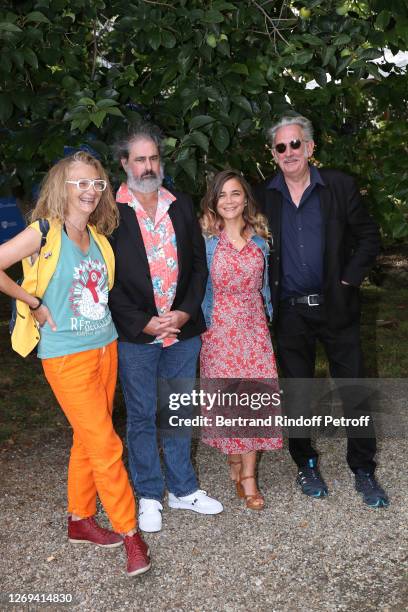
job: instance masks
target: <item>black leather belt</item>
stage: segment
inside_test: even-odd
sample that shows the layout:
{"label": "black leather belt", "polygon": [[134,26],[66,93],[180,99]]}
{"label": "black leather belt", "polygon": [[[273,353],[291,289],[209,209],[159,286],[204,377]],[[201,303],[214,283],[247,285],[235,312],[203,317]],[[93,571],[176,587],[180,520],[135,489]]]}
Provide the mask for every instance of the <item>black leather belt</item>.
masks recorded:
{"label": "black leather belt", "polygon": [[285,301],[291,305],[300,304],[304,304],[310,306],[318,306],[324,304],[324,296],[319,294],[311,294],[309,295],[289,298]]}

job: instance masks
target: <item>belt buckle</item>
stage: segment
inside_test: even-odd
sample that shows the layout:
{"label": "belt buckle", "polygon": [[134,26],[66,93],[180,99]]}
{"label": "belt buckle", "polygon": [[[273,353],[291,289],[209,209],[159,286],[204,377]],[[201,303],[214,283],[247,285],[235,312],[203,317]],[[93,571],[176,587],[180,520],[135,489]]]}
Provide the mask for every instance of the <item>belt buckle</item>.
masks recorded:
{"label": "belt buckle", "polygon": [[[312,294],[307,296],[307,302],[308,306],[319,306],[319,295],[317,294]],[[315,298],[316,298],[316,302],[311,302],[311,298],[312,300]]]}

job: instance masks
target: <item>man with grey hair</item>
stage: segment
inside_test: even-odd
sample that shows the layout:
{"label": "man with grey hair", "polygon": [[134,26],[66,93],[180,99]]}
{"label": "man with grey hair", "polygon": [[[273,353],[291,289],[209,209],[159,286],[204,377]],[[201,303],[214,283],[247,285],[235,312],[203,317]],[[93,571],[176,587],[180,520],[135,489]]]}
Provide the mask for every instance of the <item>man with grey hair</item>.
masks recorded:
{"label": "man with grey hair", "polygon": [[[298,392],[305,388],[300,379],[311,379],[314,375],[317,340],[324,345],[332,378],[358,379],[364,375],[359,326],[359,287],[373,264],[380,247],[380,238],[377,226],[362,204],[357,186],[351,177],[339,171],[319,168],[309,163],[314,151],[313,126],[307,118],[298,115],[284,117],[269,130],[273,157],[280,170],[277,175],[255,189],[258,201],[269,222],[273,240],[270,274],[278,362],[285,378],[299,380],[288,386],[287,410],[307,415],[310,408],[306,395]],[[355,476],[355,487],[369,507],[386,507],[389,503],[387,496],[374,477],[376,445],[374,429],[369,416],[367,426],[358,429],[346,428],[348,438],[347,461]],[[309,431],[289,432],[289,451],[298,468],[297,482],[304,494],[313,497],[326,497],[328,490],[317,466],[318,454],[312,445]],[[350,418],[370,414],[367,399],[356,400],[353,386],[340,389],[345,417]]]}
{"label": "man with grey hair", "polygon": [[[168,503],[171,508],[187,509],[204,514],[217,514],[223,510],[222,505],[199,488],[191,460],[191,435],[190,430],[170,431],[168,415],[168,389],[189,394],[194,386],[198,354],[201,346],[200,334],[206,329],[201,307],[206,285],[207,269],[204,243],[190,196],[163,188],[163,166],[161,160],[161,135],[155,127],[143,124],[118,145],[118,152],[122,166],[127,175],[127,182],[121,185],[116,198],[119,205],[120,222],[112,237],[116,263],[114,287],[110,294],[110,308],[118,332],[119,374],[127,409],[127,439],[130,471],[139,502],[139,526],[141,530],[151,532],[160,531],[162,524],[162,502],[165,484],[168,490]],[[159,430],[164,462],[164,479],[157,442],[156,413],[159,403],[159,417],[167,416],[167,422]],[[182,413],[178,410],[178,416],[189,416],[189,406]]]}

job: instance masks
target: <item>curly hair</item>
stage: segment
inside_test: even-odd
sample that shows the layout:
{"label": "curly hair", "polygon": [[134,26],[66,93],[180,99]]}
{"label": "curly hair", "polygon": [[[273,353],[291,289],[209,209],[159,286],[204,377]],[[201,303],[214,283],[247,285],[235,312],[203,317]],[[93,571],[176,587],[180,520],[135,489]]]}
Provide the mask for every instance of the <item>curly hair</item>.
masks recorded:
{"label": "curly hair", "polygon": [[201,214],[200,223],[204,234],[208,236],[217,235],[221,232],[224,227],[224,221],[217,211],[217,204],[221,193],[225,183],[232,179],[236,179],[243,188],[246,199],[246,205],[243,212],[243,217],[245,225],[242,231],[242,235],[246,235],[253,231],[267,240],[270,235],[266,218],[262,214],[258,212],[257,205],[252,193],[251,187],[243,176],[237,170],[225,170],[218,173],[213,179],[209,185],[206,193],[201,202]]}
{"label": "curly hair", "polygon": [[35,207],[31,214],[31,222],[35,221],[41,218],[55,219],[64,224],[66,218],[68,201],[65,181],[68,179],[68,173],[71,165],[80,162],[87,164],[95,168],[100,178],[106,181],[107,187],[101,194],[100,200],[96,208],[89,217],[89,223],[95,226],[97,231],[106,236],[110,235],[118,225],[119,216],[117,207],[107,173],[100,162],[95,157],[84,151],[80,151],[60,160],[48,171],[42,183],[40,193]]}
{"label": "curly hair", "polygon": [[156,145],[160,155],[162,158],[164,151],[163,134],[159,127],[149,123],[140,123],[135,126],[121,139],[114,145],[114,149],[115,155],[119,160],[124,159],[128,160],[131,145],[137,141],[144,140],[152,141]]}

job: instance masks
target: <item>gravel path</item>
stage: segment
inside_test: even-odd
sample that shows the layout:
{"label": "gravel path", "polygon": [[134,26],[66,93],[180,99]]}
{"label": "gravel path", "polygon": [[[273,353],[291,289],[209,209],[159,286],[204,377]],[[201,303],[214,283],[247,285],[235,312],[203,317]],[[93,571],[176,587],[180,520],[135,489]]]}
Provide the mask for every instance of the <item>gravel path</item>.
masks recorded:
{"label": "gravel path", "polygon": [[324,500],[311,500],[302,495],[294,485],[294,467],[287,452],[264,453],[259,470],[260,487],[266,495],[267,508],[259,513],[247,511],[235,496],[228,478],[224,458],[216,451],[199,444],[195,458],[202,486],[223,502],[225,510],[220,516],[208,517],[165,507],[163,532],[146,536],[152,552],[153,569],[143,577],[127,578],[122,548],[108,551],[85,545],[70,546],[66,537],[65,508],[66,467],[71,434],[67,428],[56,438],[52,432],[44,433],[28,445],[7,446],[0,452],[1,528],[0,589],[3,593],[0,610],[40,610],[45,606],[6,606],[4,593],[71,593],[74,599],[72,605],[49,604],[48,609],[92,611],[242,611],[365,611],[400,612],[408,609],[408,562],[407,549],[408,499],[407,440],[386,440],[382,444],[378,477],[390,494],[392,504],[388,510],[368,510],[354,491],[351,474],[345,465],[345,440],[325,439],[318,444],[322,452],[321,468],[330,489],[330,497]]}

